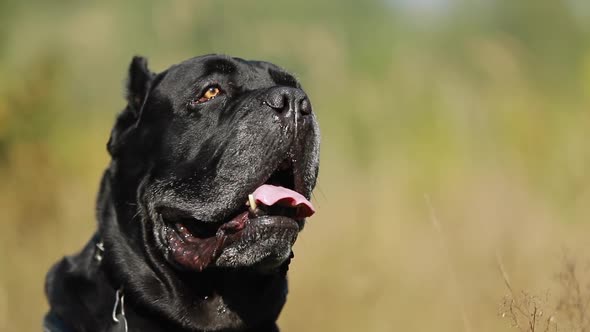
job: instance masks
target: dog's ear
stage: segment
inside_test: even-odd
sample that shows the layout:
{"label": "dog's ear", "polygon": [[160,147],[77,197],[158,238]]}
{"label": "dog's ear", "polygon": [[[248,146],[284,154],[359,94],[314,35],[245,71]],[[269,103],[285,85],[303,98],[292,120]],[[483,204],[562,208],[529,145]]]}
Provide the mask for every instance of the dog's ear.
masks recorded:
{"label": "dog's ear", "polygon": [[134,56],[130,65],[126,88],[126,97],[130,109],[137,115],[138,115],[155,74],[148,69],[147,59],[140,56]]}
{"label": "dog's ear", "polygon": [[134,56],[130,64],[126,87],[126,99],[128,104],[124,110],[120,113],[112,130],[110,138],[107,144],[107,149],[113,157],[118,157],[123,146],[129,143],[130,133],[139,119],[140,111],[155,76],[147,67],[147,59],[140,56]]}

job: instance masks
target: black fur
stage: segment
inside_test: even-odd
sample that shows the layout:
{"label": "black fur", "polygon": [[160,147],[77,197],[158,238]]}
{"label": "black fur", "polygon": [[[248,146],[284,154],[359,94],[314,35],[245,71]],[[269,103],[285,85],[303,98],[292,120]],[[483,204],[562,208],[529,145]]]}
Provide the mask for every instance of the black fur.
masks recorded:
{"label": "black fur", "polygon": [[[98,233],[79,254],[66,257],[55,265],[47,275],[46,290],[50,305],[49,316],[73,331],[107,331],[117,324],[111,319],[116,289],[122,289],[125,296],[125,311],[130,331],[278,331],[275,322],[286,300],[287,290],[286,274],[292,254],[291,248],[304,221],[280,215],[251,216],[241,232],[225,231],[226,224],[243,210],[249,193],[267,181],[287,159],[293,179],[288,180],[293,189],[309,199],[317,178],[319,159],[319,129],[307,97],[294,77],[275,65],[218,55],[208,55],[189,59],[158,74],[149,71],[145,58],[135,57],[130,66],[127,87],[127,106],[117,119],[107,146],[113,160],[102,177],[97,203]],[[179,224],[196,228],[195,232],[214,232],[184,257],[173,249],[167,239],[173,226]],[[221,93],[210,101],[198,102],[199,97],[210,86],[219,88]],[[104,253],[97,252],[96,243],[104,241]]]}

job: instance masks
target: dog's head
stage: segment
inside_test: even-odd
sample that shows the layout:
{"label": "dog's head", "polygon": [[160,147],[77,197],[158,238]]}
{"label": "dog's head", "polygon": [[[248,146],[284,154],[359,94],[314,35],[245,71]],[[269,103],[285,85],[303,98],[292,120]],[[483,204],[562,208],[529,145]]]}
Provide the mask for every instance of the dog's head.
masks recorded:
{"label": "dog's head", "polygon": [[196,272],[215,269],[250,269],[262,272],[274,270],[290,258],[291,248],[307,217],[315,212],[309,200],[317,179],[319,160],[319,129],[309,99],[294,76],[273,64],[217,55],[208,55],[189,59],[158,74],[149,71],[145,58],[135,57],[131,63],[128,82],[127,107],[117,120],[108,145],[112,158],[110,170],[112,179],[111,187],[119,226],[134,241],[144,245],[151,256],[160,255],[173,269]]}

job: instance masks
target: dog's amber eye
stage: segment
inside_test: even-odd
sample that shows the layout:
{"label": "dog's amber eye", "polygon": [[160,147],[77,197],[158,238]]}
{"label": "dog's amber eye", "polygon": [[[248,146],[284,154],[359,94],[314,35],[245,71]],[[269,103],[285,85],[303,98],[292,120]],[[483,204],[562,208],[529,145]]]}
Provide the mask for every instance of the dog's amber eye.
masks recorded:
{"label": "dog's amber eye", "polygon": [[195,101],[198,103],[202,103],[210,100],[213,99],[221,93],[221,90],[218,88],[220,87],[212,86],[208,88],[207,88],[203,94]]}

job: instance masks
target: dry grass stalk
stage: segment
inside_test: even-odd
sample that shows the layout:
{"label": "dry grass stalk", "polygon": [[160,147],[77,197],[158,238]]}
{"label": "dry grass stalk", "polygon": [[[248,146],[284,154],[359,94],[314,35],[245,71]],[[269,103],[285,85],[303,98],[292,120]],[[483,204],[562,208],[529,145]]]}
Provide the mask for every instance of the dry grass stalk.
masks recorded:
{"label": "dry grass stalk", "polygon": [[547,292],[544,297],[535,296],[524,291],[516,292],[511,283],[503,263],[499,254],[496,254],[497,264],[509,293],[505,296],[500,304],[499,311],[500,316],[509,320],[512,327],[523,332],[555,332],[559,331],[556,319],[553,313],[547,310],[549,306],[549,293]]}
{"label": "dry grass stalk", "polygon": [[[509,293],[500,304],[499,312],[501,317],[509,319],[512,327],[524,332],[547,331],[590,332],[590,280],[580,278],[579,264],[566,253],[563,259],[563,267],[556,277],[560,287],[560,292],[556,300],[557,305],[551,312],[546,310],[550,305],[550,300],[549,292],[543,297],[532,295],[524,291],[518,293],[514,290],[500,256],[497,254],[497,264]],[[558,330],[556,315],[560,317],[560,325]],[[586,274],[590,271],[586,265]]]}

